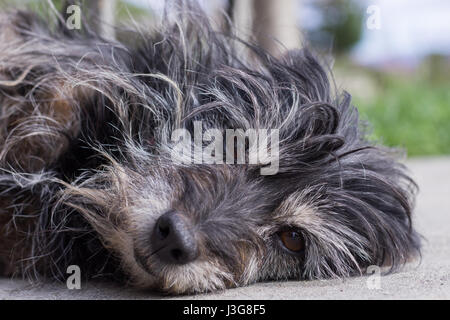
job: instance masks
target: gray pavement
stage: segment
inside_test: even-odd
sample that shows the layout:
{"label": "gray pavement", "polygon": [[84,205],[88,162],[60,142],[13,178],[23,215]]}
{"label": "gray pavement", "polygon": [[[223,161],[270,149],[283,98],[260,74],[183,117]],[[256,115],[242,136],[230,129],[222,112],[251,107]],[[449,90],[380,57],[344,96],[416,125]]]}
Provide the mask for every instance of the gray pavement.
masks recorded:
{"label": "gray pavement", "polygon": [[368,286],[368,281],[373,278],[366,276],[340,280],[335,280],[261,283],[246,287],[228,290],[221,292],[194,296],[172,297],[164,297],[147,292],[136,291],[130,288],[123,288],[111,283],[83,283],[81,290],[69,290],[63,285],[48,284],[36,286],[32,286],[23,281],[0,278],[0,299],[145,299],[182,299],[186,298],[195,299],[450,299],[450,156],[440,158],[420,158],[409,160],[408,164],[421,189],[417,202],[416,217],[417,228],[426,239],[421,261],[408,264],[405,268],[396,273],[381,277],[379,289]]}

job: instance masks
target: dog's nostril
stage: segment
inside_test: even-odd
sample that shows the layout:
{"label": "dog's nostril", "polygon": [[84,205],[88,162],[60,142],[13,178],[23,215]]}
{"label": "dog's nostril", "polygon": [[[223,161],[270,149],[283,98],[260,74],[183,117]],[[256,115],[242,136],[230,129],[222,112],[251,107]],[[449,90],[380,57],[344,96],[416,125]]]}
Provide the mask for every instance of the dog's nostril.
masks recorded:
{"label": "dog's nostril", "polygon": [[157,248],[157,255],[163,262],[173,264],[185,264],[196,259],[198,255],[198,249],[194,234],[186,218],[174,211],[171,211],[164,214],[157,220],[154,231],[151,237],[152,247]]}
{"label": "dog's nostril", "polygon": [[181,259],[183,254],[181,250],[177,249],[173,249],[172,251],[171,249],[171,254],[176,261],[182,260]]}
{"label": "dog's nostril", "polygon": [[168,236],[170,232],[170,228],[166,226],[163,226],[159,225],[158,228],[159,235],[163,238],[166,238]]}

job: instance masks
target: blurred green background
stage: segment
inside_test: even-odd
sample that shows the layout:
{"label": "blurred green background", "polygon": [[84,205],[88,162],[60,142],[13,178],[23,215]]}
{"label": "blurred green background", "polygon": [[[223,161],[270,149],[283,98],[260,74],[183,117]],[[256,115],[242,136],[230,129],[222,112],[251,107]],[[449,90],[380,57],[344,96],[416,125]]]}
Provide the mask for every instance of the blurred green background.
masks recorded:
{"label": "blurred green background", "polygon": [[374,136],[389,146],[399,146],[405,148],[410,156],[431,155],[450,154],[450,81],[446,79],[438,79],[425,70],[428,62],[424,62],[424,70],[420,70],[407,74],[384,73],[368,70],[363,70],[364,76],[372,80],[374,94],[368,99],[363,91],[353,91],[354,104],[359,108],[363,118],[367,119],[372,124]]}
{"label": "blurred green background", "polygon": [[[450,154],[450,37],[442,37],[438,35],[450,31],[450,7],[448,1],[378,1],[320,0],[310,2],[312,7],[323,17],[323,23],[309,32],[309,40],[319,49],[331,51],[336,59],[334,69],[336,81],[340,87],[347,90],[352,94],[354,103],[359,109],[362,117],[371,123],[373,137],[386,145],[405,148],[409,156],[421,156]],[[366,26],[370,15],[367,11],[370,5],[375,5],[379,9],[380,29],[371,30]],[[364,55],[371,56],[367,60]]]}
{"label": "blurred green background", "polygon": [[[421,156],[450,154],[450,36],[450,1],[442,0],[376,0],[209,0],[199,0],[210,15],[226,12],[231,15],[236,25],[248,32],[256,32],[259,27],[264,35],[271,34],[289,48],[307,43],[324,56],[332,56],[334,60],[333,69],[339,89],[345,89],[352,94],[354,104],[359,108],[362,118],[368,120],[372,127],[372,137],[387,145],[405,148],[409,156]],[[160,16],[165,0],[90,0],[89,2],[104,2],[115,6],[115,19],[121,22],[130,21],[132,17],[141,23],[152,25]],[[47,1],[25,0],[20,1],[0,0],[0,5],[27,3],[39,11]],[[373,10],[378,11],[379,29],[369,27],[368,20],[374,17]],[[54,0],[55,6],[60,11],[65,0]],[[261,37],[255,36],[264,45]]]}

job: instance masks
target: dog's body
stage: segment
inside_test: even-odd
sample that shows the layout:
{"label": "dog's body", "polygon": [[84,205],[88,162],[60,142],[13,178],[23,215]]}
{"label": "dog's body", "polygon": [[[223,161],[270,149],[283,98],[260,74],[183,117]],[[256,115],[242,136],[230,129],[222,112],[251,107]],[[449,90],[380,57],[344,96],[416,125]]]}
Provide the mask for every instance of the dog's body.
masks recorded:
{"label": "dog's body", "polygon": [[[131,280],[135,285],[176,293],[203,292],[265,280],[322,278],[357,274],[370,265],[397,267],[420,251],[418,237],[410,224],[415,185],[387,150],[367,141],[348,93],[333,101],[327,76],[320,64],[306,51],[289,52],[281,59],[273,58],[258,48],[212,31],[203,15],[181,12],[177,24],[149,35],[139,34],[128,44],[107,41],[91,34],[82,35],[63,29],[50,31],[43,21],[26,12],[2,15],[0,24],[0,272],[5,275],[46,276],[64,279],[68,265],[78,265],[85,276],[107,275]],[[194,135],[194,121],[201,121],[204,129],[277,129],[279,134],[278,173],[271,175],[260,175],[261,165],[177,163],[171,156],[175,144],[168,138],[175,129],[184,128]],[[252,60],[235,53],[236,42],[250,50]]]}

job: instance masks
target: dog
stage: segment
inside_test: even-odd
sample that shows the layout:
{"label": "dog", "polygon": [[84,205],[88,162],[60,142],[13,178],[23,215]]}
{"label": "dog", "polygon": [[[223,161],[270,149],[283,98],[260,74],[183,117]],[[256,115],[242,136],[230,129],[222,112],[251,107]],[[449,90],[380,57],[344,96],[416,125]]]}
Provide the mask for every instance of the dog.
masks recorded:
{"label": "dog", "polygon": [[[22,276],[32,281],[46,279],[66,279],[68,266],[78,265],[84,278],[113,279],[125,284],[169,294],[194,294],[247,285],[260,281],[320,279],[361,275],[372,264],[393,271],[420,254],[420,237],[413,227],[412,214],[417,186],[399,161],[397,152],[368,139],[367,125],[361,120],[348,92],[335,93],[327,67],[307,49],[291,50],[276,58],[255,44],[243,41],[229,33],[214,30],[205,14],[197,10],[175,9],[161,27],[151,32],[126,30],[122,41],[104,39],[90,30],[72,31],[59,22],[55,28],[48,21],[28,11],[10,11],[0,14],[0,272],[3,276]],[[192,136],[215,132],[214,151],[208,153],[214,161],[191,161],[195,154],[179,155],[179,141],[171,138],[177,129]],[[224,155],[220,153],[221,139],[229,130],[233,130],[232,143],[243,137],[241,132],[271,130],[277,134],[267,149],[271,153],[269,160],[250,163],[256,152],[253,144],[246,135],[241,145],[226,146]],[[183,150],[207,149],[207,143],[187,140]],[[262,170],[275,163],[276,170],[265,175]],[[244,150],[244,155],[233,154],[237,150]]]}

